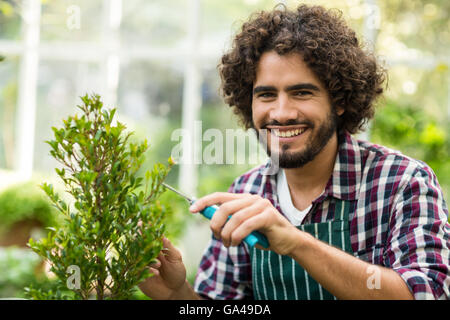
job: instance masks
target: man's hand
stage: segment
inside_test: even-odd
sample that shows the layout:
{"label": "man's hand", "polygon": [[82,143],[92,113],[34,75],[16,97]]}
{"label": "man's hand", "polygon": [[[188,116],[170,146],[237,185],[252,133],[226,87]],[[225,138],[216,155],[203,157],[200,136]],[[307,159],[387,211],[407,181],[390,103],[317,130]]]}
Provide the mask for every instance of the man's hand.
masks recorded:
{"label": "man's hand", "polygon": [[[298,231],[272,204],[269,200],[256,195],[247,193],[239,194],[220,192],[216,192],[198,199],[190,208],[190,212],[198,212],[209,206],[216,204],[220,206],[212,218],[210,224],[211,229],[215,237],[221,240],[226,247],[231,246],[235,246],[242,242],[245,237],[255,230],[262,232],[267,238],[270,245],[269,249],[281,255],[289,254],[295,247]],[[258,248],[264,249],[260,245]],[[229,215],[231,218],[227,221]]]}
{"label": "man's hand", "polygon": [[[148,278],[139,285],[140,290],[149,297],[156,300],[179,299],[183,299],[182,295],[186,290],[185,286],[189,286],[186,280],[186,270],[182,260],[182,256],[178,249],[175,248],[167,238],[163,238],[163,245],[164,248],[158,257],[157,262],[149,267],[151,271],[154,275]],[[185,297],[189,299],[193,297]]]}

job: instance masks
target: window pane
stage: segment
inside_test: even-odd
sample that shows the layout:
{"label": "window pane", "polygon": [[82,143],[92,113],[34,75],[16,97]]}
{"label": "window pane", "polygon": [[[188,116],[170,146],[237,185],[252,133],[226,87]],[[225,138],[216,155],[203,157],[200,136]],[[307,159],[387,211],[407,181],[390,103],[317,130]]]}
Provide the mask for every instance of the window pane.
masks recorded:
{"label": "window pane", "polygon": [[17,79],[19,58],[8,56],[5,60],[0,63],[0,168],[13,169],[14,165],[14,150],[16,114],[17,94]]}
{"label": "window pane", "polygon": [[239,122],[239,118],[234,114],[232,109],[224,103],[222,97],[219,96],[220,79],[214,64],[202,67],[203,79],[202,94],[203,104],[201,112],[202,130],[202,163],[199,167],[199,181],[203,182],[198,187],[200,196],[201,195],[217,191],[222,191],[226,192],[235,178],[252,168],[257,166],[264,162],[266,155],[264,151],[254,152],[258,146],[258,142],[251,131],[245,132]]}
{"label": "window pane", "polygon": [[119,105],[121,112],[137,121],[141,121],[147,117],[155,116],[164,117],[177,117],[179,121],[181,118],[181,111],[183,87],[183,65],[174,63],[170,61],[149,61],[136,60],[128,62],[123,62],[121,66],[119,93]]}
{"label": "window pane", "polygon": [[227,45],[229,46],[232,35],[239,29],[241,23],[246,20],[252,12],[256,10],[269,9],[274,6],[274,0],[268,0],[251,1],[233,0],[225,1],[217,0],[201,0],[201,28],[202,48],[213,54],[219,55]]}
{"label": "window pane", "polygon": [[20,3],[17,1],[0,1],[0,40],[5,39],[12,40],[16,40],[20,39],[21,20],[20,13]]}
{"label": "window pane", "polygon": [[60,61],[49,61],[41,60],[39,66],[36,119],[35,138],[34,167],[35,171],[53,172],[53,169],[60,165],[49,155],[50,147],[43,141],[53,139],[52,125],[58,127],[62,126],[62,120],[80,111],[75,106],[81,104],[80,96],[94,93],[102,94],[102,83],[104,82],[101,76],[100,67],[96,64],[90,64]]}
{"label": "window pane", "polygon": [[100,0],[78,0],[73,2],[61,1],[48,1],[42,2],[41,13],[41,42],[50,41],[99,41],[101,38],[101,33],[104,21],[105,21],[103,5],[104,2]]}
{"label": "window pane", "polygon": [[152,1],[142,0],[128,0],[123,2],[123,14],[120,35],[121,43],[125,45],[130,44],[134,44],[154,46],[174,46],[186,36],[187,28],[186,29],[188,8],[189,1],[181,0]]}
{"label": "window pane", "polygon": [[[118,93],[118,107],[120,114],[128,129],[135,132],[134,138],[140,141],[147,139],[150,146],[143,169],[147,170],[157,162],[166,163],[171,154],[172,148],[179,142],[171,140],[172,131],[181,127],[181,116],[184,70],[182,64],[178,64],[171,61],[149,61],[136,60],[122,63]],[[173,184],[177,183],[179,166],[174,166],[166,181]]]}

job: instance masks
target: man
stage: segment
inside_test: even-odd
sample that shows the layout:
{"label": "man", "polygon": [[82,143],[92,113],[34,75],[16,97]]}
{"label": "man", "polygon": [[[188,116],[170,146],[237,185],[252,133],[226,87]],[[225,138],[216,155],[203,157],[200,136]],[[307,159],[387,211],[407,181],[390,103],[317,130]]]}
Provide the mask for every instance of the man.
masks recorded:
{"label": "man", "polygon": [[[271,157],[277,157],[281,169],[274,175],[266,174],[268,165],[255,168],[235,180],[228,193],[214,193],[199,199],[189,210],[197,212],[210,205],[220,205],[211,221],[213,237],[201,261],[194,288],[188,284],[180,253],[166,238],[163,243],[168,250],[150,270],[156,274],[140,285],[141,289],[154,299],[193,299],[197,298],[236,299],[446,299],[450,297],[449,253],[450,249],[448,211],[435,174],[426,164],[389,149],[353,138],[351,134],[356,133],[374,115],[374,101],[383,93],[384,71],[372,56],[362,50],[354,33],[338,15],[321,7],[301,5],[296,11],[276,10],[257,14],[244,24],[230,51],[224,55],[219,68],[225,101],[234,108],[246,128],[263,129]],[[268,251],[259,246],[250,248],[242,240],[255,229],[264,234],[270,243]]]}

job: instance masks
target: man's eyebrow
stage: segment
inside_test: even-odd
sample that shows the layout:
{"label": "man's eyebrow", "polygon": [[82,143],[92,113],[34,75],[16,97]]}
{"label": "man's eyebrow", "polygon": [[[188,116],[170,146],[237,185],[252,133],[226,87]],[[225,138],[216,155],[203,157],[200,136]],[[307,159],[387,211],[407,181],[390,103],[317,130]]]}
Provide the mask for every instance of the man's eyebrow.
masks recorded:
{"label": "man's eyebrow", "polygon": [[[317,85],[310,83],[299,83],[285,88],[286,91],[305,90],[320,91],[319,87]],[[276,88],[273,86],[258,86],[253,89],[253,94],[256,94],[261,92],[276,91]]]}
{"label": "man's eyebrow", "polygon": [[297,84],[290,86],[286,87],[286,91],[304,90],[307,89],[307,90],[320,91],[319,87],[311,83],[299,83],[301,84]]}
{"label": "man's eyebrow", "polygon": [[272,91],[276,91],[276,88],[273,86],[258,86],[253,89],[253,94],[256,94],[260,92]]}

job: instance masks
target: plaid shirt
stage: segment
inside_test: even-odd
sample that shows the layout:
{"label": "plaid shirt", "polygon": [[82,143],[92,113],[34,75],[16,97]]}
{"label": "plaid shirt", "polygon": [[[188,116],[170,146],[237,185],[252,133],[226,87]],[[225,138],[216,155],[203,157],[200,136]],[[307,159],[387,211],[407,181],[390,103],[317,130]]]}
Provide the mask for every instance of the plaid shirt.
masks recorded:
{"label": "plaid shirt", "polygon": [[[424,163],[405,156],[398,152],[378,145],[356,140],[349,133],[339,134],[339,149],[332,175],[323,193],[315,200],[303,223],[318,223],[334,219],[334,198],[351,201],[350,232],[352,249],[355,257],[373,264],[380,265],[393,269],[403,278],[416,299],[450,299],[450,293],[450,227],[448,221],[448,210],[436,177],[431,168]],[[213,236],[200,263],[194,287],[197,293],[206,298],[217,299],[252,299],[252,273],[247,244],[243,243],[238,246],[227,248]],[[257,194],[270,200],[281,213],[276,192],[276,175],[264,175],[267,164],[250,171],[237,178],[230,188],[228,192]]]}

